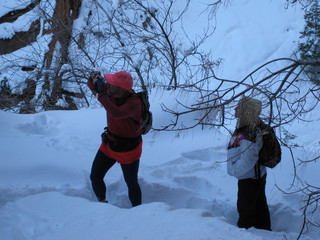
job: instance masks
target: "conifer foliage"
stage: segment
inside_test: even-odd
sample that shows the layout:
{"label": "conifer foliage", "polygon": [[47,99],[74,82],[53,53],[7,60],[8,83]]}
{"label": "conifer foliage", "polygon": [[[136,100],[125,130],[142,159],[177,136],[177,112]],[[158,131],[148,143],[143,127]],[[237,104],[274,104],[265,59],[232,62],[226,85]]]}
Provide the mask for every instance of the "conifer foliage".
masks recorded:
{"label": "conifer foliage", "polygon": [[[314,0],[309,9],[307,9],[304,17],[305,19],[305,25],[304,30],[301,34],[300,38],[304,39],[304,42],[299,44],[299,51],[301,60],[314,61],[320,61],[320,0]],[[306,72],[309,76],[312,82],[320,86],[320,67],[316,65],[310,65],[306,67]]]}

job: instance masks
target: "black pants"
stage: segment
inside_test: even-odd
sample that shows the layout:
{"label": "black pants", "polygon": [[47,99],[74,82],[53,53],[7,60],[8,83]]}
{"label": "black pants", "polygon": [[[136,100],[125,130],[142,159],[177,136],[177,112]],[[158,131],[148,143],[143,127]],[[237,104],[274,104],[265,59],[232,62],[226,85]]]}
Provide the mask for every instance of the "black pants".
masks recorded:
{"label": "black pants", "polygon": [[[106,186],[104,182],[104,176],[108,171],[116,162],[116,160],[110,158],[105,155],[99,150],[98,151],[93,162],[90,177],[92,184],[93,189],[99,201],[106,200]],[[138,182],[138,178],[139,160],[129,164],[121,164],[123,175],[126,183],[128,187],[129,198],[133,207],[141,204],[141,190]]]}
{"label": "black pants", "polygon": [[238,227],[243,228],[247,228],[254,227],[260,229],[271,230],[270,215],[265,194],[266,176],[265,175],[259,179],[243,179],[238,181],[238,196],[237,207],[239,215],[238,224],[237,222]]}

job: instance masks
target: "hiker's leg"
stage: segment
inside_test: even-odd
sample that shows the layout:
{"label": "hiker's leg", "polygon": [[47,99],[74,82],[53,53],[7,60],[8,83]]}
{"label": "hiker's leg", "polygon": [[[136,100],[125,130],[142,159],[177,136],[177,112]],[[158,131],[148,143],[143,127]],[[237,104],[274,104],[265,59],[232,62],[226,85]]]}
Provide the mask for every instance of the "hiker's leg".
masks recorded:
{"label": "hiker's leg", "polygon": [[258,180],[252,179],[244,179],[238,181],[238,192],[237,209],[239,214],[239,218],[237,224],[239,228],[248,228],[252,227],[256,225],[256,205],[257,201],[256,182]]}
{"label": "hiker's leg", "polygon": [[271,230],[271,226],[270,215],[266,197],[265,192],[266,179],[266,175],[259,179],[259,193],[257,203],[257,222],[255,227],[259,229]]}
{"label": "hiker's leg", "polygon": [[123,173],[125,181],[128,187],[128,190],[129,198],[133,207],[141,204],[141,190],[138,181],[139,160],[129,164],[121,164],[121,166]]}
{"label": "hiker's leg", "polygon": [[108,170],[114,165],[116,161],[107,157],[99,150],[98,151],[92,165],[90,177],[92,184],[93,190],[95,193],[99,201],[102,201],[106,199],[106,186],[104,182],[104,177]]}

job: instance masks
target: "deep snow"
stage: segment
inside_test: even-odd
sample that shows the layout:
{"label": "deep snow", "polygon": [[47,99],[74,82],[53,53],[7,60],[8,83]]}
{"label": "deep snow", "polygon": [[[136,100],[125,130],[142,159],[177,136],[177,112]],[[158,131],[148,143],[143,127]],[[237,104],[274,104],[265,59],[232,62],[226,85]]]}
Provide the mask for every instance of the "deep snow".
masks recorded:
{"label": "deep snow", "polygon": [[[266,239],[295,239],[298,235],[303,220],[300,211],[302,196],[298,194],[286,194],[277,189],[289,190],[293,179],[293,166],[287,149],[283,149],[283,160],[280,165],[268,172],[267,187],[266,192],[270,208],[273,232],[253,229],[245,230],[236,228],[237,215],[236,206],[237,181],[226,173],[226,147],[229,137],[227,132],[222,129],[192,130],[188,132],[176,133],[172,132],[150,133],[144,137],[144,149],[139,172],[139,179],[143,194],[143,205],[131,209],[119,164],[115,165],[106,176],[109,204],[97,203],[90,186],[89,175],[92,161],[100,142],[100,133],[105,125],[105,112],[100,107],[75,111],[52,111],[28,115],[22,115],[0,112],[0,235],[3,240],[58,239],[131,239],[150,240],[167,239],[172,240],[231,239],[261,240]],[[256,67],[274,58],[290,56],[296,45],[303,22],[303,12],[295,6],[284,10],[285,1],[264,0],[258,1],[236,0],[219,9],[217,17],[217,29],[210,42],[205,46],[213,51],[214,58],[224,57],[223,65],[219,71],[220,76],[234,79],[241,78]],[[295,122],[289,130],[298,137],[294,140],[305,147],[306,151],[299,148],[294,149],[295,157],[311,157],[319,151],[319,124],[315,123],[308,124]],[[160,103],[164,102],[168,103],[172,97],[170,92],[153,91],[150,98],[155,120],[155,127],[160,127],[171,119],[161,111]],[[320,170],[319,163],[312,163],[306,168],[301,169],[303,176],[311,183],[319,185],[318,174]],[[320,235],[320,228],[313,228],[302,239],[318,240]],[[235,122],[231,122],[229,128],[233,128]],[[319,219],[319,210],[314,215]],[[4,5],[15,1],[4,1]]]}
{"label": "deep snow", "polygon": [[[0,186],[1,195],[0,200],[0,231],[1,239],[178,239],[282,239],[285,234],[290,240],[296,237],[302,223],[301,211],[299,211],[301,198],[299,194],[288,195],[281,193],[275,184],[284,188],[289,187],[292,180],[289,153],[284,149],[283,162],[275,169],[269,171],[267,189],[267,194],[271,215],[273,232],[251,229],[247,230],[239,229],[235,226],[237,218],[236,205],[236,180],[226,174],[226,144],[228,140],[227,134],[216,130],[196,131],[177,138],[171,133],[150,134],[144,137],[144,152],[142,157],[139,178],[143,194],[143,205],[131,209],[119,164],[115,165],[106,176],[109,204],[97,203],[90,186],[89,175],[92,160],[99,144],[101,127],[104,123],[104,111],[100,109],[87,109],[76,111],[62,111],[48,112],[31,115],[18,115],[0,112],[1,151]],[[313,174],[315,184],[319,167],[318,163],[305,172]],[[317,239],[319,228],[306,235],[303,239]],[[155,119],[161,119],[161,113],[155,111]],[[300,134],[298,139],[305,139],[309,136]],[[313,129],[320,130],[318,126],[313,125]],[[302,154],[297,148],[294,153]]]}

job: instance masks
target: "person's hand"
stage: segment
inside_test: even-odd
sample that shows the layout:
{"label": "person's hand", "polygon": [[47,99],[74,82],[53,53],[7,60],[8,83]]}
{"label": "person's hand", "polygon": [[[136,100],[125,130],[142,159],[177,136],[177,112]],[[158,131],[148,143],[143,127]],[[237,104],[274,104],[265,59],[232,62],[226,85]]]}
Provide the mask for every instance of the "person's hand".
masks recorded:
{"label": "person's hand", "polygon": [[93,84],[95,84],[97,80],[101,77],[101,73],[98,71],[93,71],[95,72],[91,72],[89,79],[91,80]]}
{"label": "person's hand", "polygon": [[96,84],[95,84],[98,79],[98,76],[100,76],[100,72],[96,71],[92,72],[91,72],[87,82],[87,85],[94,95],[98,94],[97,93],[96,88]]}

